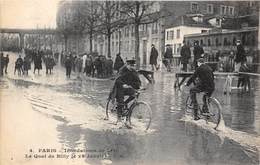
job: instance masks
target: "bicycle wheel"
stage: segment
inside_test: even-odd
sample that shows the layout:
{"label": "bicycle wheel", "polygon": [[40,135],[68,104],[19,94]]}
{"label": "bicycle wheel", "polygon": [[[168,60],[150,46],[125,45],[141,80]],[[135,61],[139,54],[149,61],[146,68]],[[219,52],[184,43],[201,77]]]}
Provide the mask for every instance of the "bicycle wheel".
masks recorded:
{"label": "bicycle wheel", "polygon": [[106,107],[106,116],[105,120],[109,120],[109,116],[111,116],[111,112],[112,113],[116,112],[116,105],[114,100],[109,99],[107,102]]}
{"label": "bicycle wheel", "polygon": [[131,107],[130,108],[129,118],[129,122],[132,127],[138,127],[144,130],[148,130],[150,126],[152,118],[152,112],[150,106],[146,103],[141,101],[136,103]]}
{"label": "bicycle wheel", "polygon": [[186,104],[184,105],[186,105],[185,109],[187,113],[193,113],[193,106],[192,101],[190,96],[188,96],[186,100]]}
{"label": "bicycle wheel", "polygon": [[218,126],[220,122],[222,116],[221,113],[221,106],[219,102],[216,98],[209,98],[208,105],[209,113],[209,117],[208,121],[214,123],[214,128],[215,130]]}

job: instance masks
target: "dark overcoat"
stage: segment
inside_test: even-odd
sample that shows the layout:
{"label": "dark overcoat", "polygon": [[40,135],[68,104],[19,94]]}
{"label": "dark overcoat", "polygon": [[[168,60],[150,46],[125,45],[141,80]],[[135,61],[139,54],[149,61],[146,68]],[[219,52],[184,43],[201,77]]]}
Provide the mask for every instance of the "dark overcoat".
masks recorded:
{"label": "dark overcoat", "polygon": [[155,47],[152,47],[150,55],[150,64],[155,65],[157,65],[158,52]]}
{"label": "dark overcoat", "polygon": [[183,45],[181,49],[180,56],[181,54],[181,63],[183,64],[187,64],[190,58],[191,58],[191,54],[190,47],[187,45]]}

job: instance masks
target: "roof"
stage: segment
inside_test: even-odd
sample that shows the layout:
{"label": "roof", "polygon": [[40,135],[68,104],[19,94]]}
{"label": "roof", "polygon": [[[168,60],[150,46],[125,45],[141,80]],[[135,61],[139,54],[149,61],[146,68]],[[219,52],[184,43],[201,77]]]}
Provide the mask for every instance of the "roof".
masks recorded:
{"label": "roof", "polygon": [[212,24],[211,26],[206,20],[205,22],[204,18],[202,22],[196,22],[196,21],[192,19],[192,17],[185,15],[181,15],[183,16],[180,16],[174,19],[173,24],[166,26],[166,28],[169,28],[183,25],[185,26],[200,27],[212,28]]}
{"label": "roof", "polygon": [[203,33],[190,34],[183,36],[186,37],[196,37],[201,36],[214,35],[223,34],[236,33],[247,32],[256,31],[259,29],[256,27],[249,27],[247,28],[237,30],[236,28],[236,30],[220,29],[220,31],[211,31]]}

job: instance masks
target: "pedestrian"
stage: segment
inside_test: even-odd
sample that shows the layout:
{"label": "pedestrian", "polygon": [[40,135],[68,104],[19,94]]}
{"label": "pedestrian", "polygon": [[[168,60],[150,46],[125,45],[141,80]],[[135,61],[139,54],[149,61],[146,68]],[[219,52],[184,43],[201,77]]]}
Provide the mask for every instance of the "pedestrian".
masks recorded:
{"label": "pedestrian", "polygon": [[101,55],[100,55],[95,59],[94,64],[95,68],[97,71],[97,77],[101,77],[102,73],[102,68]]}
{"label": "pedestrian", "polygon": [[28,75],[28,70],[32,69],[31,68],[31,64],[30,59],[28,55],[27,54],[24,58],[23,64],[24,74],[24,75]]}
{"label": "pedestrian", "polygon": [[106,69],[106,76],[108,76],[109,77],[113,75],[113,61],[110,56],[109,58],[108,56],[108,59],[106,59],[105,66],[106,66],[105,71]]}
{"label": "pedestrian", "polygon": [[86,76],[91,76],[92,71],[93,67],[93,61],[90,55],[91,54],[88,54],[85,59],[85,68]]}
{"label": "pedestrian", "polygon": [[194,55],[193,66],[195,69],[198,67],[197,62],[198,59],[203,58],[204,51],[202,47],[199,45],[199,41],[195,41],[194,45],[193,54]]}
{"label": "pedestrian", "polygon": [[[244,74],[240,74],[239,77],[237,87],[238,88],[239,88],[241,83],[242,88],[243,86],[245,91],[250,91],[250,87],[251,88],[249,75]],[[250,72],[250,69],[249,68],[246,64],[246,62],[242,62],[242,63],[239,69],[239,72]]]}
{"label": "pedestrian", "polygon": [[5,74],[7,74],[7,70],[9,61],[9,56],[8,53],[4,59],[4,64],[5,62],[4,66],[5,70],[4,68],[5,71]]}
{"label": "pedestrian", "polygon": [[18,71],[18,75],[21,75],[23,72],[23,58],[22,60],[21,55],[19,55],[19,56],[15,63],[15,68],[14,73],[15,75],[16,71]]}
{"label": "pedestrian", "polygon": [[150,64],[152,68],[153,72],[155,69],[158,70],[157,63],[158,53],[157,49],[156,49],[154,44],[152,44],[151,47],[150,60]]}
{"label": "pedestrian", "polygon": [[171,45],[167,44],[166,46],[166,50],[164,54],[164,62],[162,63],[164,63],[166,67],[168,72],[172,71],[171,70],[172,63],[173,59],[173,55]]}
{"label": "pedestrian", "polygon": [[53,55],[48,54],[50,55],[47,55],[45,63],[46,65],[46,74],[50,73],[51,75],[52,73],[53,68],[55,65],[55,61],[53,57],[51,56]]}
{"label": "pedestrian", "polygon": [[123,66],[124,66],[124,62],[122,58],[121,57],[120,53],[119,52],[116,56],[116,58],[114,64],[114,70],[118,71],[116,72],[118,73],[120,68]]}
{"label": "pedestrian", "polygon": [[183,66],[182,69],[183,71],[187,72],[187,65],[189,62],[190,57],[191,59],[191,53],[190,48],[186,43],[184,39],[183,43],[183,47],[182,45],[180,53],[181,57],[181,62]]}
{"label": "pedestrian", "polygon": [[87,54],[84,54],[82,58],[83,62],[82,64],[83,72],[84,74],[86,71],[86,64]]}
{"label": "pedestrian", "polygon": [[71,54],[68,56],[66,56],[65,63],[66,71],[66,75],[69,79],[70,78],[72,66],[73,58]]}
{"label": "pedestrian", "polygon": [[235,60],[235,72],[238,72],[240,67],[241,67],[241,64],[245,62],[246,62],[246,57],[244,47],[242,45],[240,40],[237,40],[237,51],[236,56],[234,62]]}
{"label": "pedestrian", "polygon": [[34,75],[35,73],[36,68],[38,71],[38,76],[40,72],[40,71],[42,68],[42,57],[40,52],[38,50],[38,54],[37,52],[35,59],[34,60]]}
{"label": "pedestrian", "polygon": [[3,76],[4,72],[3,72],[5,64],[5,62],[4,57],[2,51],[0,54],[0,76]]}
{"label": "pedestrian", "polygon": [[78,79],[80,76],[80,75],[82,68],[82,62],[83,64],[82,59],[81,57],[77,57],[75,61],[75,71],[77,74]]}

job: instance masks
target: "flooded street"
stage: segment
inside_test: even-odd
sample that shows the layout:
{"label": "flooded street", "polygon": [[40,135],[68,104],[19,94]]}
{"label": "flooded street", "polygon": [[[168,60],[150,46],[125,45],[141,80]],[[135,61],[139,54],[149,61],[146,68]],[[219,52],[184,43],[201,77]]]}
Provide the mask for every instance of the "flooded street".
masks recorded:
{"label": "flooded street", "polygon": [[[143,85],[148,89],[141,93],[139,100],[145,101],[152,107],[152,124],[147,133],[137,128],[129,129],[124,128],[120,129],[109,121],[104,121],[106,100],[113,83],[111,79],[104,79],[88,78],[82,75],[79,79],[74,74],[70,80],[65,77],[65,69],[60,66],[54,67],[54,74],[46,76],[43,68],[41,75],[34,75],[30,72],[28,77],[13,75],[11,62],[8,75],[0,79],[0,96],[1,122],[5,124],[1,126],[2,135],[0,141],[4,146],[0,153],[3,164],[12,164],[13,160],[22,164],[45,164],[56,161],[62,164],[97,164],[140,165],[174,164],[189,165],[256,165],[260,163],[260,79],[252,79],[253,89],[250,93],[242,93],[238,90],[233,90],[231,95],[223,95],[223,89],[224,79],[217,78],[214,96],[220,100],[226,126],[222,125],[220,130],[216,131],[202,120],[194,121],[184,114],[185,100],[188,94],[187,89],[175,90],[173,86],[175,80],[174,73],[167,73],[161,70],[155,73],[156,84],[149,84],[142,77]],[[52,153],[42,151],[43,148],[52,149],[54,155],[60,154],[59,160],[50,158],[32,158],[26,156],[30,155]],[[11,58],[15,59],[13,53]],[[76,153],[76,157],[71,156]],[[41,159],[41,163],[36,162]]]}

